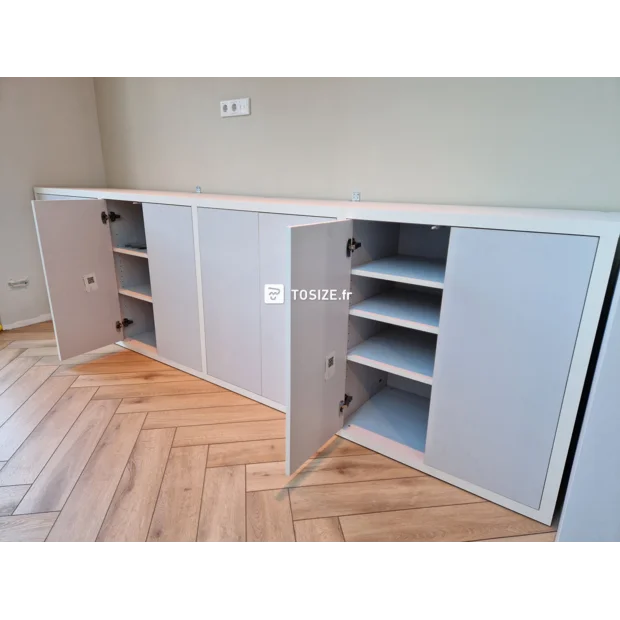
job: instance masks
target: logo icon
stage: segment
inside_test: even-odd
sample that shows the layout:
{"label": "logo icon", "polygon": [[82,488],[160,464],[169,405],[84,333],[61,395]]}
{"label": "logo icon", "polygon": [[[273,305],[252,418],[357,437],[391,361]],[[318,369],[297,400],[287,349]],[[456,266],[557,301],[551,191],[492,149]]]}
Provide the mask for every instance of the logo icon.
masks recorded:
{"label": "logo icon", "polygon": [[264,289],[264,304],[284,304],[284,284],[265,284]]}

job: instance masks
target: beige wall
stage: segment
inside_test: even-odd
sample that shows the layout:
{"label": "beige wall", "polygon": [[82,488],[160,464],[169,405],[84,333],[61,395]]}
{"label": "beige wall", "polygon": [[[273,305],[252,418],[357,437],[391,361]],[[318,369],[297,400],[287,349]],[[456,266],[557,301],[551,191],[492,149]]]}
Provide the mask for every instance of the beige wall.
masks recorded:
{"label": "beige wall", "polygon": [[[32,188],[36,185],[49,185],[98,186],[104,183],[104,173],[92,78],[0,78],[0,320],[4,326],[35,318],[50,312],[47,297],[30,201],[33,197]],[[30,277],[30,285],[27,289],[10,290],[7,284],[9,279],[19,279]]]}
{"label": "beige wall", "polygon": [[[191,191],[197,185],[210,192],[348,199],[354,189],[362,191],[362,199],[496,205],[620,209],[620,79],[255,79],[251,78],[139,79],[96,79],[96,93],[108,186]],[[220,119],[218,101],[243,96],[252,97],[252,116]]]}

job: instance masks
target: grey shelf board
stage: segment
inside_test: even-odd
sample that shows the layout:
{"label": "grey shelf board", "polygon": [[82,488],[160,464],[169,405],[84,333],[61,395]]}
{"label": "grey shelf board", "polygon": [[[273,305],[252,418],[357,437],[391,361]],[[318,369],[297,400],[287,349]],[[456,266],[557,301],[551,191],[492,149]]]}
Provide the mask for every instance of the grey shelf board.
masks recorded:
{"label": "grey shelf board", "polygon": [[144,284],[142,285],[135,285],[124,287],[119,289],[119,293],[126,296],[135,298],[152,304],[152,299],[151,288],[150,284]]}
{"label": "grey shelf board", "polygon": [[446,266],[443,260],[398,255],[373,261],[352,269],[352,275],[374,278],[403,283],[442,289],[444,285],[445,271]]}

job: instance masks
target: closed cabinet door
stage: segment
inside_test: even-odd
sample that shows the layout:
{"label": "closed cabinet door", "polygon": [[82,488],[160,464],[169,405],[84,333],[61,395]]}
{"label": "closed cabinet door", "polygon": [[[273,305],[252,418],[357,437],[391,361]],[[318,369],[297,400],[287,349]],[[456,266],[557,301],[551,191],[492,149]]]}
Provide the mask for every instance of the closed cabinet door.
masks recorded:
{"label": "closed cabinet door", "polygon": [[536,509],[540,506],[545,480],[597,247],[598,238],[568,235],[456,228],[451,232],[440,320],[424,463],[507,498]]}
{"label": "closed cabinet door", "polygon": [[203,371],[196,260],[191,207],[144,203],[143,210],[155,327],[158,354],[163,358],[198,371]]}
{"label": "closed cabinet door", "polygon": [[261,338],[262,396],[282,405],[286,405],[286,360],[288,354],[286,348],[286,319],[290,303],[290,291],[286,290],[281,296],[269,290],[270,285],[285,285],[290,239],[289,227],[326,221],[329,218],[320,218],[280,214],[260,213],[259,218],[260,275],[260,289],[264,298],[260,304],[261,316]]}
{"label": "closed cabinet door", "polygon": [[261,394],[261,337],[260,322],[258,213],[204,208],[198,208],[198,220],[207,363],[207,374],[256,394]]}

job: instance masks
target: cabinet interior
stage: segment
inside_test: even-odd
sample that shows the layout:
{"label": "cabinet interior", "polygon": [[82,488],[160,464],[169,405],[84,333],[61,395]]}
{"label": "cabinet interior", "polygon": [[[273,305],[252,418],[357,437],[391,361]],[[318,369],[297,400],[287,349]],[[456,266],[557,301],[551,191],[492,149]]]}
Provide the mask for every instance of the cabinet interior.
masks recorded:
{"label": "cabinet interior", "polygon": [[[107,201],[108,212],[110,216],[110,226],[122,317],[134,322],[124,327],[124,338],[133,344],[156,352],[156,342],[149,266],[142,204],[123,201]],[[113,214],[117,216],[112,222]]]}
{"label": "cabinet interior", "polygon": [[450,228],[419,225],[361,221],[353,221],[353,235],[362,245],[352,256],[351,294],[349,316],[346,392],[352,399],[346,411],[345,429],[348,434],[363,444],[387,444],[388,453],[407,462],[421,461],[424,453],[443,286],[450,233]]}

